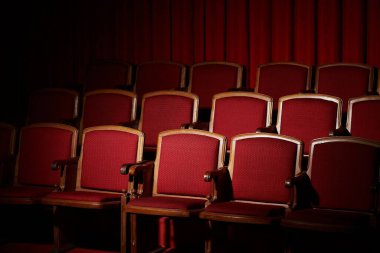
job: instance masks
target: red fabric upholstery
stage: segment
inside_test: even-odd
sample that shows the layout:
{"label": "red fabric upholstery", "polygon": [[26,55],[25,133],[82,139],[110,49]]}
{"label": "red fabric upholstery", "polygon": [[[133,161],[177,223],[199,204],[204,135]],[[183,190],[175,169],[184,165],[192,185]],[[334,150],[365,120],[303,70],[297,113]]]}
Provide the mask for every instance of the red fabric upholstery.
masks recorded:
{"label": "red fabric upholstery", "polygon": [[179,134],[181,133],[163,136],[160,148],[160,158],[158,168],[157,193],[166,194],[172,194],[204,197],[210,193],[211,188],[211,184],[207,183],[202,180],[204,172],[210,170],[214,170],[218,168],[218,157],[220,141],[215,138],[203,135],[187,134]]}
{"label": "red fabric upholstery", "polygon": [[150,147],[156,147],[158,135],[161,131],[172,129],[180,129],[182,124],[193,122],[194,101],[192,98],[180,95],[160,93],[155,94],[157,95],[147,96],[144,98],[142,116],[142,124],[140,129],[145,135],[145,146]]}
{"label": "red fabric upholstery", "polygon": [[86,92],[88,91],[100,89],[115,88],[118,86],[130,84],[132,72],[131,65],[127,63],[118,62],[114,61],[95,61],[97,62],[90,63],[87,68],[87,72],[85,78],[84,89]]}
{"label": "red fabric upholstery", "polygon": [[85,100],[83,112],[83,121],[82,128],[101,125],[116,125],[127,122],[131,121],[134,117],[132,109],[133,109],[133,99],[132,94],[124,93],[117,91],[113,92],[109,90],[104,90],[104,92],[89,93],[85,96]]}
{"label": "red fabric upholstery", "polygon": [[65,129],[39,125],[41,126],[35,125],[37,126],[23,128],[21,131],[19,148],[18,169],[18,182],[22,184],[45,185],[53,185],[59,183],[60,174],[59,170],[55,171],[51,170],[51,163],[55,160],[64,160],[71,157],[72,145],[73,132]]}
{"label": "red fabric upholstery", "polygon": [[219,213],[223,213],[233,215],[238,215],[257,216],[264,217],[279,216],[283,216],[285,213],[285,207],[281,206],[266,205],[249,203],[237,202],[217,202],[206,207],[205,210],[207,212]]}
{"label": "red fabric upholstery", "polygon": [[68,200],[79,201],[100,202],[115,201],[120,200],[121,195],[119,194],[111,194],[98,192],[80,191],[71,191],[73,192],[67,191],[69,192],[51,192],[50,194],[46,195],[44,199]]}
{"label": "red fabric upholstery", "polygon": [[44,89],[32,93],[29,99],[28,112],[28,123],[53,122],[59,123],[64,120],[68,120],[72,119],[76,117],[78,113],[78,97],[78,93],[70,90],[62,89]]}
{"label": "red fabric upholstery", "polygon": [[375,140],[380,141],[380,98],[362,101],[356,100],[358,101],[352,104],[352,110],[348,112],[350,114],[351,120],[349,123],[349,127],[351,135]]}
{"label": "red fabric upholstery", "polygon": [[309,67],[301,65],[289,63],[273,63],[271,64],[266,64],[258,66],[258,80],[256,84],[256,92],[268,95],[272,97],[274,101],[273,109],[277,109],[278,99],[283,96],[288,95],[299,93],[307,89],[310,81],[310,76]]}
{"label": "red fabric upholstery", "polygon": [[347,103],[350,98],[358,97],[365,95],[369,91],[369,87],[371,74],[371,70],[368,68],[364,68],[359,66],[351,65],[344,65],[336,64],[338,65],[321,66],[317,69],[318,83],[316,84],[318,93],[327,94],[334,96],[340,97],[343,101],[343,111],[346,112],[347,110]]}
{"label": "red fabric upholstery", "polygon": [[129,206],[148,207],[154,208],[173,209],[187,210],[196,209],[200,209],[204,208],[205,204],[205,200],[203,199],[180,198],[178,197],[168,197],[157,196],[153,197],[146,197],[134,200],[128,203]]}
{"label": "red fabric upholstery", "polygon": [[257,128],[267,126],[267,114],[269,113],[267,109],[268,102],[262,99],[242,96],[232,96],[230,97],[222,97],[215,100],[215,105],[213,109],[213,119],[212,132],[218,133],[227,137],[228,145],[228,149],[230,146],[230,141],[232,137],[238,134],[255,132]]}
{"label": "red fabric upholstery", "polygon": [[376,174],[379,167],[380,157],[380,153],[379,149],[372,146],[353,142],[346,141],[344,142],[335,142],[319,143],[314,145],[314,149],[312,154],[311,167],[309,167],[312,184],[319,196],[319,207],[323,208],[368,211],[372,209],[374,204],[374,193],[372,188],[377,180]]}
{"label": "red fabric upholstery", "polygon": [[143,97],[144,94],[155,91],[175,89],[180,87],[182,79],[183,78],[182,73],[184,66],[180,64],[169,62],[145,62],[147,63],[140,64],[137,68],[135,89],[139,99]]}
{"label": "red fabric upholstery", "polygon": [[336,128],[338,105],[334,102],[322,99],[310,98],[304,97],[306,98],[299,98],[284,100],[282,104],[282,110],[280,122],[280,134],[291,136],[300,139],[304,142],[304,153],[308,155],[310,147],[310,141],[316,138],[328,136],[330,131]]}
{"label": "red fabric upholstery", "polygon": [[286,179],[292,177],[295,173],[297,154],[297,144],[284,140],[273,138],[247,138],[236,141],[232,176],[233,198],[239,200],[246,200],[279,203],[286,204],[289,200],[289,190],[283,186]]}
{"label": "red fabric upholstery", "polygon": [[230,65],[219,63],[209,63],[205,64],[196,65],[192,66],[192,70],[190,79],[191,81],[191,92],[198,95],[200,98],[200,108],[211,108],[212,97],[216,94],[221,92],[225,92],[232,88],[236,88],[238,80],[238,67]]}
{"label": "red fabric upholstery", "polygon": [[132,133],[121,131],[100,129],[93,131],[85,132],[84,142],[82,150],[81,179],[80,183],[82,187],[86,188],[107,190],[114,191],[121,191],[122,189],[126,189],[128,182],[128,177],[120,176],[120,166],[125,163],[135,163],[137,158],[138,139],[138,135]]}
{"label": "red fabric upholstery", "polygon": [[0,188],[0,197],[5,198],[37,198],[42,197],[52,192],[54,188],[50,187],[42,187],[28,186],[18,186],[14,187]]}
{"label": "red fabric upholstery", "polygon": [[14,153],[14,147],[13,147],[15,140],[15,128],[10,125],[0,123],[0,161],[12,154]]}

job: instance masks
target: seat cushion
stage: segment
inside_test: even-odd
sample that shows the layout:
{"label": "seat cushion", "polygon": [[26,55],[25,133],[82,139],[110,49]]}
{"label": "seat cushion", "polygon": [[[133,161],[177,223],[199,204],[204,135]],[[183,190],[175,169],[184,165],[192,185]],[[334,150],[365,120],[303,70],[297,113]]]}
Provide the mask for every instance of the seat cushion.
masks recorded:
{"label": "seat cushion", "polygon": [[104,202],[111,201],[120,200],[121,196],[121,194],[117,194],[117,193],[113,194],[96,192],[80,191],[69,191],[67,192],[53,192],[44,197],[45,200],[48,199],[51,201],[58,200],[56,201],[65,200],[81,201],[92,202]]}
{"label": "seat cushion", "polygon": [[285,207],[281,206],[269,205],[256,204],[252,203],[232,202],[217,202],[208,206],[205,210],[207,212],[220,213],[224,213],[234,215],[254,216],[269,217],[283,216],[285,213]]}
{"label": "seat cushion", "polygon": [[145,197],[138,199],[132,201],[128,203],[128,206],[137,207],[161,208],[164,209],[176,209],[185,210],[200,209],[204,208],[205,204],[205,200],[203,199],[182,198],[178,197],[169,197],[157,196],[155,197]]}
{"label": "seat cushion", "polygon": [[49,187],[45,187],[25,186],[18,186],[14,187],[0,188],[0,197],[5,198],[39,198],[44,196],[52,192],[53,188]]}

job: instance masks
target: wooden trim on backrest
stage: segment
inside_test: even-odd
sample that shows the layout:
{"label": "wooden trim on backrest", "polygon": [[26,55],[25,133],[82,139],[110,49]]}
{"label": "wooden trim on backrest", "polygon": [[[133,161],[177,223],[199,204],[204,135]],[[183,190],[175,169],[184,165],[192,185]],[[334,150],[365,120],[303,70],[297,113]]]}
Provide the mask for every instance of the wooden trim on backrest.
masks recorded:
{"label": "wooden trim on backrest", "polygon": [[354,104],[367,101],[379,100],[380,102],[380,96],[378,95],[373,95],[369,96],[363,96],[349,99],[348,105],[347,116],[346,129],[350,132],[351,132],[352,116],[352,111]]}
{"label": "wooden trim on backrest", "polygon": [[335,63],[331,64],[328,64],[317,66],[316,71],[315,83],[314,88],[315,92],[318,93],[320,69],[324,68],[335,67],[343,66],[356,67],[365,69],[369,70],[368,90],[368,92],[371,92],[374,79],[374,71],[373,67],[370,66],[365,64],[345,63]]}
{"label": "wooden trim on backrest", "polygon": [[169,61],[147,61],[149,62],[144,62],[136,66],[136,72],[135,79],[134,90],[136,93],[136,88],[138,84],[137,84],[138,82],[139,70],[142,65],[147,65],[162,64],[175,65],[181,68],[181,74],[179,86],[180,88],[184,88],[186,84],[185,79],[186,81],[186,66],[180,63]]}
{"label": "wooden trim on backrest", "polygon": [[143,95],[142,102],[141,113],[138,128],[142,132],[142,128],[144,119],[144,114],[145,100],[148,98],[156,96],[180,96],[189,98],[193,100],[193,107],[192,122],[189,123],[193,123],[197,121],[198,117],[199,97],[195,94],[183,91],[167,90],[164,90],[160,91],[150,92]]}
{"label": "wooden trim on backrest", "polygon": [[[33,124],[25,126],[20,130],[19,143],[21,143],[22,139],[22,134],[24,129],[40,127],[45,127],[61,129],[66,130],[72,132],[72,137],[71,144],[72,142],[70,153],[70,158],[72,158],[76,156],[77,144],[78,134],[78,130],[74,127],[68,125],[57,123],[35,123],[37,124]],[[19,163],[21,145],[18,145],[18,152],[17,156],[16,163],[14,178],[14,184],[18,184]]]}
{"label": "wooden trim on backrest", "polygon": [[271,97],[263,94],[251,92],[239,91],[235,91],[237,92],[225,92],[216,94],[213,96],[211,114],[209,128],[209,132],[213,132],[214,123],[216,100],[231,97],[247,97],[255,99],[262,100],[267,102],[267,107],[266,126],[272,125],[271,124],[272,118],[273,100]]}
{"label": "wooden trim on backrest", "polygon": [[[159,170],[161,150],[162,140],[162,138],[169,135],[184,134],[202,135],[217,139],[219,140],[219,142],[218,169],[222,167],[223,167],[224,163],[226,148],[226,137],[223,136],[219,134],[208,132],[208,131],[192,129],[181,129],[177,130],[169,130],[161,132],[158,137],[157,152],[157,156],[156,156],[154,173],[153,188],[153,196],[171,196],[175,197],[177,195],[172,195],[158,194],[157,191],[157,183]],[[198,198],[199,200],[199,197],[192,197],[188,196],[188,198]],[[180,196],[183,197],[185,196]]]}
{"label": "wooden trim on backrest", "polygon": [[337,104],[337,105],[336,126],[334,127],[338,128],[341,126],[342,112],[342,103],[343,105],[342,99],[333,96],[322,94],[292,94],[294,95],[289,95],[281,97],[279,99],[278,111],[276,128],[277,128],[278,133],[281,133],[281,128],[282,108],[283,102],[288,100],[297,99],[320,99],[332,102]]}
{"label": "wooden trim on backrest", "polygon": [[136,162],[138,162],[142,161],[143,155],[144,135],[141,131],[131,128],[121,126],[111,125],[102,125],[104,126],[99,126],[89,127],[83,130],[81,150],[78,163],[77,175],[76,182],[76,191],[80,190],[83,191],[99,192],[108,193],[115,193],[111,191],[109,191],[95,190],[81,187],[82,164],[83,160],[83,151],[86,135],[87,133],[95,131],[114,131],[125,132],[139,136],[138,137],[138,145],[137,149]]}
{"label": "wooden trim on backrest", "polygon": [[259,92],[260,75],[261,69],[262,68],[264,68],[268,66],[279,65],[296,66],[301,67],[307,69],[308,74],[307,75],[307,80],[305,89],[307,90],[311,89],[312,69],[312,67],[308,65],[298,63],[294,62],[270,62],[272,63],[261,64],[257,67],[256,72],[255,88],[254,89],[255,92]]}
{"label": "wooden trim on backrest", "polygon": [[243,73],[243,66],[240,64],[235,63],[231,62],[219,61],[210,61],[206,62],[203,62],[191,65],[190,69],[189,82],[188,91],[191,92],[192,88],[192,84],[193,74],[194,68],[195,68],[207,65],[220,65],[234,67],[237,69],[237,77],[236,88],[240,88],[242,87]]}

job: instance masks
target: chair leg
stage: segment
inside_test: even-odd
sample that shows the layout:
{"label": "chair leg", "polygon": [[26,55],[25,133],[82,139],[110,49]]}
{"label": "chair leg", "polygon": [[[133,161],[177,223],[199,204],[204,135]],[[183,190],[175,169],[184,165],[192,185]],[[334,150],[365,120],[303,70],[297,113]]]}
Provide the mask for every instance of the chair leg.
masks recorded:
{"label": "chair leg", "polygon": [[131,253],[136,253],[138,252],[137,243],[137,215],[135,214],[130,214],[130,229],[131,247]]}
{"label": "chair leg", "polygon": [[122,200],[121,211],[121,225],[120,236],[121,248],[120,246],[121,253],[126,253],[127,251],[127,242],[126,244],[127,238],[127,215],[125,211],[124,213],[124,205]]}
{"label": "chair leg", "polygon": [[208,228],[207,235],[205,241],[205,253],[211,253],[212,251],[212,221],[208,220],[207,222]]}

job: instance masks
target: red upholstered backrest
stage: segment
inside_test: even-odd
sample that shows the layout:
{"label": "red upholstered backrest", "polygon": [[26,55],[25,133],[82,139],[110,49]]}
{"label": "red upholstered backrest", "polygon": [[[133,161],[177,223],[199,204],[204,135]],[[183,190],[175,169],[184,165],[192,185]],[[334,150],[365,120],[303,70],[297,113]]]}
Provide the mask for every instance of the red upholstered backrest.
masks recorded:
{"label": "red upholstered backrest", "polygon": [[155,193],[162,194],[168,194],[204,197],[211,193],[212,184],[203,181],[203,176],[206,171],[219,169],[217,168],[222,165],[222,157],[224,157],[224,148],[225,142],[222,136],[204,131],[196,130],[180,130],[176,131],[168,131],[161,133],[161,143],[159,143],[158,156],[156,161],[155,182]]}
{"label": "red upholstered backrest", "polygon": [[347,104],[349,99],[352,98],[365,95],[371,88],[372,82],[372,72],[371,68],[363,65],[337,64],[328,65],[320,66],[317,70],[316,89],[318,93],[326,94],[339,97],[343,100],[343,112],[347,112]]}
{"label": "red upholstered backrest", "polygon": [[328,136],[330,131],[340,126],[340,106],[338,102],[339,99],[330,97],[331,100],[311,95],[291,96],[293,95],[280,98],[280,104],[277,126],[277,128],[281,134],[295,137],[302,140],[305,144],[304,153],[308,155],[310,147],[310,141],[316,138]]}
{"label": "red upholstered backrest", "polygon": [[256,132],[256,128],[263,127],[270,125],[271,119],[271,115],[272,99],[263,95],[252,95],[252,93],[240,92],[232,92],[230,93],[221,93],[215,96],[214,99],[212,114],[211,119],[210,131],[226,136],[228,141],[228,149],[230,146],[230,141],[233,136],[244,133],[252,133]]}
{"label": "red upholstered backrest", "polygon": [[309,174],[311,178],[311,182],[317,193],[319,198],[319,207],[333,209],[344,209],[364,211],[370,211],[374,206],[374,201],[375,193],[372,188],[378,180],[380,157],[380,144],[368,144],[361,140],[356,140],[352,137],[332,137],[317,140],[312,143],[313,147],[309,164]]}
{"label": "red upholstered backrest", "polygon": [[115,61],[98,61],[93,63],[89,64],[86,75],[85,80],[85,85],[84,89],[86,92],[99,89],[103,89],[116,88],[117,86],[126,85],[130,84],[131,80],[132,70],[132,65],[128,63],[124,63]]}
{"label": "red upholstered backrest", "polygon": [[103,126],[85,129],[81,157],[81,173],[80,186],[83,188],[88,188],[100,190],[119,191],[126,189],[128,182],[128,176],[120,176],[120,168],[122,164],[129,163],[134,163],[141,160],[141,147],[143,143],[142,137],[142,133],[136,130],[123,127],[113,126]]}
{"label": "red upholstered backrest", "polygon": [[74,91],[70,90],[62,89],[45,89],[34,92],[29,98],[28,113],[28,124],[45,122],[49,122],[62,123],[63,120],[69,120],[75,118],[78,114],[78,93]]}
{"label": "red upholstered backrest", "polygon": [[228,91],[229,89],[239,87],[241,86],[241,79],[242,67],[236,64],[219,62],[210,62],[206,63],[195,64],[191,67],[190,80],[190,91],[200,97],[200,108],[211,108],[212,98],[215,94]]}
{"label": "red upholstered backrest", "polygon": [[60,178],[60,174],[59,170],[55,171],[51,171],[51,165],[54,160],[64,160],[74,156],[76,147],[77,130],[72,127],[56,124],[37,124],[22,128],[20,135],[19,149],[18,166],[18,183],[23,184],[44,185],[48,185],[52,186],[59,183]]}
{"label": "red upholstered backrest", "polygon": [[237,200],[242,200],[266,202],[285,204],[289,202],[290,192],[284,185],[285,180],[295,175],[296,171],[300,169],[300,159],[302,152],[302,142],[288,137],[268,134],[246,134],[232,138],[236,141],[232,148],[229,169],[231,174],[233,191],[233,198]]}
{"label": "red upholstered backrest", "polygon": [[156,147],[158,135],[161,131],[172,129],[177,129],[181,128],[181,125],[187,123],[191,123],[197,120],[197,105],[198,99],[195,95],[186,92],[172,91],[162,91],[160,92],[155,92],[149,93],[144,96],[139,128],[145,135],[145,146],[150,147]]}
{"label": "red upholstered backrest", "polygon": [[310,67],[305,65],[290,63],[282,62],[284,63],[277,63],[265,64],[258,67],[257,74],[257,79],[256,84],[255,91],[272,97],[274,102],[274,108],[277,109],[278,99],[283,96],[288,95],[299,93],[309,88],[311,75]]}
{"label": "red upholstered backrest", "polygon": [[15,127],[12,126],[8,124],[0,123],[0,160],[2,160],[10,155],[14,153],[14,147],[16,135],[15,134]]}
{"label": "red upholstered backrest", "polygon": [[361,137],[375,140],[380,141],[380,96],[371,96],[369,97],[364,97],[351,100],[349,104],[348,116],[347,127],[353,136]]}
{"label": "red upholstered backrest", "polygon": [[184,65],[180,64],[171,62],[146,62],[138,66],[136,76],[136,82],[135,87],[138,98],[140,100],[144,94],[155,91],[175,89],[184,86],[185,70]]}
{"label": "red upholstered backrest", "polygon": [[98,90],[96,91],[90,92],[85,95],[82,117],[82,128],[85,128],[100,125],[117,125],[124,122],[128,122],[135,119],[136,98],[135,94],[130,92],[118,90]]}

